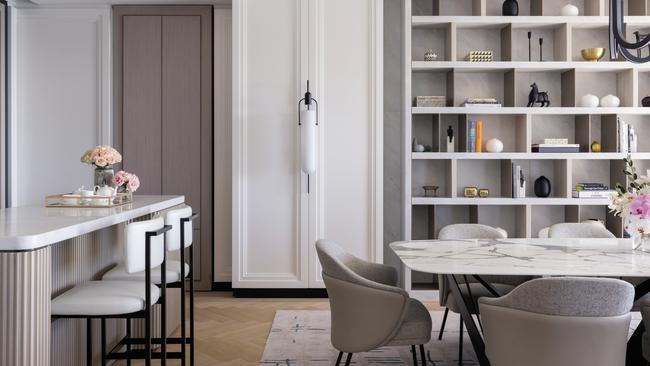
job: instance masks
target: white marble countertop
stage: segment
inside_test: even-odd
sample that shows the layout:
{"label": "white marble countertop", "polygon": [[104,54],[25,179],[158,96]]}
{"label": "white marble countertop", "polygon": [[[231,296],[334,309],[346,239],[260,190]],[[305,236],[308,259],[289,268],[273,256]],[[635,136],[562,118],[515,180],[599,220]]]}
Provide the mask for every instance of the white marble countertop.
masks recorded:
{"label": "white marble countertop", "polygon": [[400,242],[391,243],[390,247],[407,267],[414,271],[441,274],[510,275],[550,276],[603,276],[650,277],[650,253],[633,250],[632,239],[500,239],[498,240],[444,240]]}
{"label": "white marble countertop", "polygon": [[143,196],[135,195],[133,203],[112,208],[67,208],[63,207],[51,208],[32,206],[19,207],[0,210],[0,251],[23,251],[36,249],[117,224],[125,222],[131,219],[169,208],[184,203],[184,196]]}

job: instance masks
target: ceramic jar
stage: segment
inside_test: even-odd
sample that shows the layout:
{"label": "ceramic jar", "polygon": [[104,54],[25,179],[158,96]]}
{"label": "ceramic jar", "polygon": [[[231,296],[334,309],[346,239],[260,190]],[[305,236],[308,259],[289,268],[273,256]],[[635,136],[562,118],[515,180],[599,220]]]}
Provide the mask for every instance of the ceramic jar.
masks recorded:
{"label": "ceramic jar", "polygon": [[610,94],[601,98],[600,103],[601,107],[612,108],[619,107],[620,105],[620,99],[617,97],[613,95]]}
{"label": "ceramic jar", "polygon": [[517,1],[518,0],[505,0],[502,6],[502,15],[505,16],[517,16],[519,12],[519,5]]}
{"label": "ceramic jar", "polygon": [[536,181],[535,179],[534,188],[534,192],[537,197],[545,198],[550,196],[551,192],[551,184],[549,180],[549,179],[544,176],[540,176]]}
{"label": "ceramic jar", "polygon": [[502,152],[504,147],[503,142],[498,139],[494,138],[487,141],[485,147],[486,151],[492,153],[498,153]]}
{"label": "ceramic jar", "polygon": [[569,4],[568,4],[561,8],[561,15],[564,16],[578,16],[579,14],[579,10],[576,6]]}
{"label": "ceramic jar", "polygon": [[599,106],[599,98],[596,96],[591,94],[587,94],[587,95],[582,96],[580,100],[580,107],[584,107],[595,108]]}
{"label": "ceramic jar", "polygon": [[438,59],[438,55],[437,54],[433,52],[434,51],[430,49],[426,51],[424,55],[424,61],[435,61]]}

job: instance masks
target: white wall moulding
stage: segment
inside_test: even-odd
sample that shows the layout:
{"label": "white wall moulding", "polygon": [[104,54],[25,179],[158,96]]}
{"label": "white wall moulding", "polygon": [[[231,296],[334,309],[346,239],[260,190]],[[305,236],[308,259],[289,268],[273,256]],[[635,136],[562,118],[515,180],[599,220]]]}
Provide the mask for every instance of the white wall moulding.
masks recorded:
{"label": "white wall moulding", "polygon": [[[444,225],[458,222],[481,223],[504,228],[510,236],[536,237],[540,228],[559,222],[576,222],[588,219],[600,219],[617,236],[623,235],[620,219],[614,218],[607,210],[608,199],[572,198],[572,189],[580,182],[602,183],[611,187],[618,182],[624,183],[622,160],[627,154],[618,152],[616,145],[617,116],[629,123],[640,137],[639,151],[631,155],[642,174],[650,165],[650,147],[647,143],[650,121],[650,108],[641,107],[643,98],[650,93],[650,69],[648,65],[617,61],[588,62],[580,54],[584,47],[608,47],[608,19],[604,0],[588,0],[571,3],[578,7],[579,16],[561,16],[560,11],[566,0],[520,0],[520,16],[501,17],[500,2],[485,0],[405,0],[403,12],[404,34],[403,70],[404,188],[404,217],[405,239],[433,239]],[[482,120],[483,140],[498,138],[504,143],[503,153],[468,152],[467,137],[471,120]],[[625,21],[628,38],[632,39],[632,31],[650,29],[650,12],[645,1],[631,1]],[[530,145],[543,143],[545,138],[567,138],[568,142],[579,146],[577,153],[533,153]],[[593,94],[600,99],[610,93],[621,99],[618,107],[582,107],[580,101],[584,94]],[[526,180],[526,197],[512,198],[511,172],[513,164],[522,166]],[[526,107],[532,82],[550,95],[551,107]],[[503,107],[463,107],[465,100],[471,97],[496,97]],[[447,105],[436,107],[414,107],[413,100],[416,96],[444,96]],[[494,52],[494,62],[467,62],[464,55],[473,50],[489,50]],[[551,193],[549,198],[535,197],[534,180],[543,175],[551,182]],[[464,187],[489,188],[488,198],[464,198]],[[448,125],[455,131],[454,151],[448,153],[445,139]],[[405,271],[405,285],[408,290],[414,282],[431,280]],[[426,197],[422,188],[425,184],[439,186],[437,197]],[[439,61],[422,61],[425,48],[440,54]],[[430,148],[425,152],[412,152],[413,138]],[[602,152],[592,152],[592,141],[599,141]],[[544,38],[541,62],[538,40]],[[528,32],[532,32],[530,58],[529,53]]]}
{"label": "white wall moulding", "polygon": [[[233,3],[233,288],[323,288],[314,242],[324,237],[338,242],[360,257],[375,261],[383,260],[382,225],[382,58],[382,6],[371,0],[352,2],[341,0],[284,0],[280,1],[240,0]],[[310,80],[310,90],[319,103],[319,125],[317,129],[316,168],[309,180],[300,170],[300,139],[297,103],[305,94],[306,80]]]}
{"label": "white wall moulding", "polygon": [[[90,146],[110,142],[110,100],[110,69],[111,65],[110,48],[110,7],[97,7],[89,9],[58,9],[28,8],[15,10],[14,40],[11,44],[13,63],[11,79],[13,83],[12,104],[15,108],[10,118],[10,123],[15,133],[12,138],[11,174],[15,180],[12,185],[12,205],[39,204],[44,196],[53,192],[66,192],[82,184],[92,186],[92,170],[78,162],[80,154]],[[66,167],[65,175],[60,173],[63,163]]]}

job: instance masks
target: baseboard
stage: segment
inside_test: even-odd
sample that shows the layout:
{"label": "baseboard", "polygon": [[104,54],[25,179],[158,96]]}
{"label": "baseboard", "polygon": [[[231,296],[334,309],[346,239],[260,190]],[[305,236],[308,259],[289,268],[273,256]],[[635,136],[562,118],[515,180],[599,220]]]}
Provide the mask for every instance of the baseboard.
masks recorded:
{"label": "baseboard", "polygon": [[232,289],[234,297],[243,298],[328,298],[326,289],[261,289],[237,288],[239,289]]}
{"label": "baseboard", "polygon": [[228,292],[232,291],[232,283],[230,282],[214,282],[213,281],[211,290],[213,291],[224,292]]}

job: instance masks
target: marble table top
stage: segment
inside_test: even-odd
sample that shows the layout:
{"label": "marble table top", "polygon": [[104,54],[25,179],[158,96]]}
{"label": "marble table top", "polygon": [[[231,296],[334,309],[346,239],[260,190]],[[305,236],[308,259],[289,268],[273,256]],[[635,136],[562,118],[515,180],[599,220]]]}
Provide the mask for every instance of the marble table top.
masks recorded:
{"label": "marble table top", "polygon": [[611,276],[650,277],[650,253],[634,250],[631,239],[498,239],[496,240],[442,240],[399,242],[390,244],[391,248],[408,268],[415,271],[440,274],[512,275],[551,276]]}

